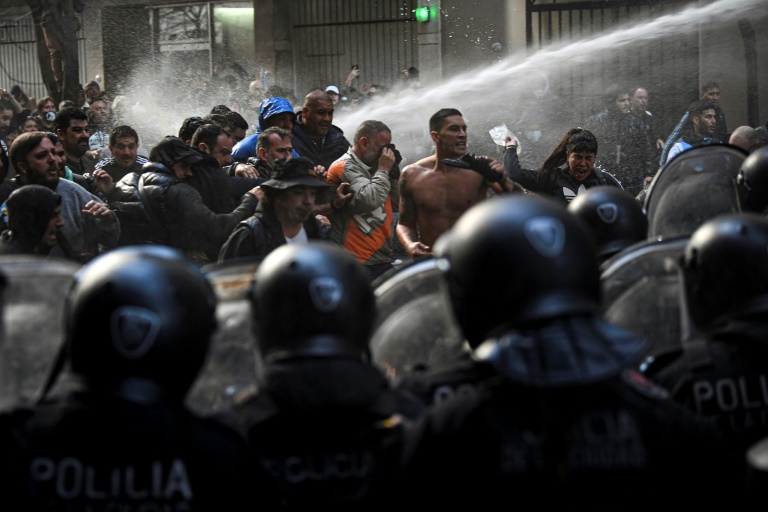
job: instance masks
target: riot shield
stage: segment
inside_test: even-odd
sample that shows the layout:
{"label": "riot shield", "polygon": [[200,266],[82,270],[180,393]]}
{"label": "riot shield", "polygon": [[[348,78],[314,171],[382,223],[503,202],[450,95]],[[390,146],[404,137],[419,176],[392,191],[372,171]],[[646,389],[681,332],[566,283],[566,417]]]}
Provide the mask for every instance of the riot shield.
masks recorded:
{"label": "riot shield", "polygon": [[64,340],[64,303],[76,275],[81,266],[74,262],[23,255],[0,257],[0,271],[6,276],[7,284],[3,294],[4,314],[3,336],[1,344],[2,352],[0,359],[0,408],[6,409],[15,405],[32,403],[38,398],[61,353]]}
{"label": "riot shield", "polygon": [[202,269],[213,286],[218,299],[216,316],[218,325],[209,350],[206,362],[187,397],[187,405],[194,411],[200,414],[209,414],[228,409],[239,395],[255,390],[260,364],[258,353],[251,326],[250,304],[247,295],[254,274],[259,265],[258,261],[247,261],[220,266],[214,265]]}
{"label": "riot shield", "polygon": [[677,262],[687,243],[687,237],[672,240],[647,243],[636,245],[605,263],[601,276],[602,306],[606,319],[626,329],[647,341],[650,346],[650,356],[677,350],[682,346],[682,341],[693,335],[693,329],[685,311]]}
{"label": "riot shield", "polygon": [[740,211],[736,183],[736,178],[747,153],[731,145],[708,145],[690,149],[680,154],[664,166],[654,178],[648,190],[644,206],[649,222],[648,239],[658,240],[689,236],[703,223],[716,215]]}
{"label": "riot shield", "polygon": [[419,366],[434,367],[456,359],[466,349],[463,335],[452,314],[449,299],[442,283],[440,260],[430,259],[418,262],[401,270],[389,279],[380,284],[375,290],[378,315],[371,342],[372,360],[394,378]]}

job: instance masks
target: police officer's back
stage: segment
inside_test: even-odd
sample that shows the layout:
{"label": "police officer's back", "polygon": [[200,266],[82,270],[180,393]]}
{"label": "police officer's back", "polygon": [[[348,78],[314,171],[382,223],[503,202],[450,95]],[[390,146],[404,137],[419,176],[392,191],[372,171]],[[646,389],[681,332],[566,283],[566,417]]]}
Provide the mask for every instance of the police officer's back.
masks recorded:
{"label": "police officer's back", "polygon": [[264,375],[258,393],[242,403],[237,410],[257,458],[272,476],[286,507],[290,509],[383,509],[397,496],[395,483],[402,413],[409,413],[411,405],[389,389],[384,376],[369,361],[368,343],[374,321],[375,304],[368,274],[353,257],[339,248],[323,242],[283,245],[266,257],[255,275],[251,296],[256,337],[264,363]]}
{"label": "police officer's back", "polygon": [[101,256],[82,269],[77,276],[66,305],[66,356],[77,384],[62,396],[47,398],[31,409],[19,409],[0,418],[0,447],[3,473],[0,484],[9,503],[21,503],[26,510],[234,510],[247,506],[245,495],[258,485],[245,457],[245,441],[238,433],[215,422],[197,418],[184,407],[183,400],[205,358],[215,325],[215,294],[201,273],[177,252],[160,246],[119,249]]}
{"label": "police officer's back", "polygon": [[490,200],[467,213],[437,245],[436,254],[446,260],[445,275],[453,309],[469,343],[475,347],[476,370],[486,377],[475,385],[476,393],[460,395],[433,408],[409,433],[406,481],[422,503],[466,504],[493,503],[511,499],[522,504],[574,506],[580,504],[628,508],[647,506],[663,495],[691,503],[693,489],[717,481],[725,460],[718,449],[716,433],[697,424],[691,415],[669,400],[667,394],[630,368],[644,354],[645,343],[603,320],[597,313],[599,298],[598,266],[590,235],[574,216],[559,206],[535,197],[517,197]]}
{"label": "police officer's back", "polygon": [[674,399],[692,410],[701,418],[715,421],[727,440],[729,446],[741,456],[749,446],[768,435],[768,221],[762,215],[742,213],[719,216],[709,221],[696,230],[687,244],[680,263],[684,294],[690,319],[699,332],[699,336],[685,342],[682,355],[665,367],[651,367],[648,371],[654,380],[670,390]]}

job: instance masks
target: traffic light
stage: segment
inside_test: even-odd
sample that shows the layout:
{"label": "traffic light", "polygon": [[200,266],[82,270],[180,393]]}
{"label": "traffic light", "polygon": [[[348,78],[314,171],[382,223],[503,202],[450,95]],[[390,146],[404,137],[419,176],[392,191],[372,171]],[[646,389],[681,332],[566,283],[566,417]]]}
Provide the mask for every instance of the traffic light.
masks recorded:
{"label": "traffic light", "polygon": [[414,11],[416,21],[421,22],[428,22],[430,18],[430,11],[429,7],[423,6],[425,7],[419,7],[416,9]]}

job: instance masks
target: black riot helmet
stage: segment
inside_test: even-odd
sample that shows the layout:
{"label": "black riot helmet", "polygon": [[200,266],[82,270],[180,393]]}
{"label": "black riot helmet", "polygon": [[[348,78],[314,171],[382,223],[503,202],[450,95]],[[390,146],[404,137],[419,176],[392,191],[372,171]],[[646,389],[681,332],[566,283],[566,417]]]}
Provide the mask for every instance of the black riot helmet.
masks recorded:
{"label": "black riot helmet", "polygon": [[439,238],[435,248],[435,255],[448,261],[444,271],[452,305],[458,322],[470,344],[475,347],[499,329],[520,326],[529,322],[561,316],[595,311],[599,302],[599,271],[593,240],[582,223],[562,206],[542,198],[518,195],[501,197],[485,201],[466,212],[448,233]]}
{"label": "black riot helmet", "polygon": [[753,213],[740,213],[720,216],[707,222],[694,232],[685,249],[681,264],[684,289],[691,319],[698,328],[706,329],[736,316],[744,317],[768,311],[768,219]]}
{"label": "black riot helmet", "polygon": [[167,247],[147,245],[115,249],[93,260],[78,273],[67,300],[66,317],[69,358],[73,373],[83,377],[91,390],[109,392],[142,401],[157,399],[179,401],[183,399],[203,364],[216,323],[215,313],[216,299],[213,289],[201,272],[180,253]]}
{"label": "black riot helmet", "polygon": [[611,186],[597,186],[589,189],[585,192],[576,196],[568,206],[569,210],[587,224],[596,241],[599,258],[604,261],[629,246],[646,239],[648,223],[642,208],[630,194],[620,188]]}
{"label": "black riot helmet", "polygon": [[759,213],[764,213],[768,208],[768,146],[763,146],[752,153],[744,160],[737,176],[737,188],[741,207],[743,211],[747,211]]}
{"label": "black riot helmet", "polygon": [[340,247],[324,242],[311,242],[304,244],[290,244],[281,246],[270,253],[263,261],[255,274],[250,296],[255,334],[263,357],[268,362],[280,360],[319,357],[369,359],[369,340],[375,319],[375,301],[368,273],[360,263]]}

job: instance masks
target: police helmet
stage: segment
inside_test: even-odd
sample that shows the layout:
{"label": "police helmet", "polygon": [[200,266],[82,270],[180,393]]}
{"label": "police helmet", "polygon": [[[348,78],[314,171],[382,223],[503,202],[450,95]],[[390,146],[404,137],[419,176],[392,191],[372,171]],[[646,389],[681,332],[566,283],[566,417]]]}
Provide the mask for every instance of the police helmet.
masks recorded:
{"label": "police helmet", "polygon": [[589,189],[585,192],[576,196],[568,206],[569,210],[587,224],[596,241],[599,259],[605,260],[629,246],[646,238],[648,223],[642,208],[632,196],[625,191],[613,186],[597,186]]}
{"label": "police helmet", "polygon": [[725,214],[709,221],[695,231],[685,248],[681,264],[686,299],[691,319],[697,327],[705,329],[735,316],[745,316],[768,312],[768,220],[755,213]]}
{"label": "police helmet", "polygon": [[98,257],[81,269],[77,275],[67,300],[66,313],[66,327],[71,367],[74,374],[83,377],[91,389],[130,394],[144,400],[155,398],[183,400],[203,364],[216,323],[215,313],[216,299],[213,289],[200,270],[177,251],[166,247],[147,245],[116,249]]}
{"label": "police helmet", "polygon": [[250,293],[254,330],[261,353],[267,363],[279,360],[318,357],[337,357],[369,360],[369,340],[375,320],[375,301],[369,274],[351,255],[339,247],[325,242],[310,242],[305,244],[288,244],[275,249],[263,261],[256,272]]}
{"label": "police helmet", "polygon": [[599,278],[598,263],[592,238],[582,223],[562,206],[547,199],[522,195],[501,197],[485,201],[466,212],[448,233],[436,242],[435,255],[448,261],[444,272],[452,305],[458,322],[471,346],[476,347],[498,329],[520,326],[529,322],[565,315],[594,312],[599,302]]}
{"label": "police helmet", "polygon": [[742,210],[760,213],[764,213],[768,207],[768,146],[764,146],[756,150],[745,159],[739,171],[737,178],[737,188]]}
{"label": "police helmet", "polygon": [[654,240],[670,240],[676,238],[688,237],[705,222],[719,215],[741,211],[739,204],[736,182],[737,175],[746,157],[746,152],[734,146],[719,144],[713,144],[691,148],[678,155],[664,166],[649,187],[645,202],[645,208],[648,221],[648,238]]}

